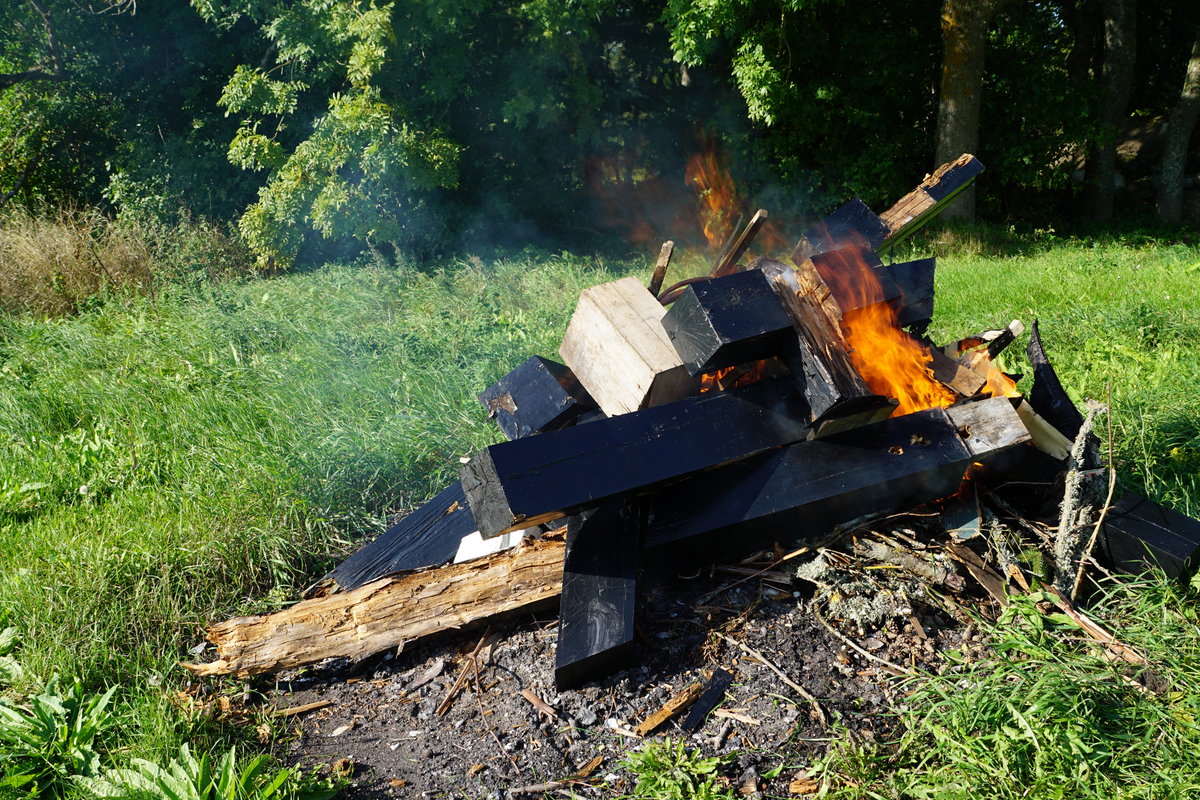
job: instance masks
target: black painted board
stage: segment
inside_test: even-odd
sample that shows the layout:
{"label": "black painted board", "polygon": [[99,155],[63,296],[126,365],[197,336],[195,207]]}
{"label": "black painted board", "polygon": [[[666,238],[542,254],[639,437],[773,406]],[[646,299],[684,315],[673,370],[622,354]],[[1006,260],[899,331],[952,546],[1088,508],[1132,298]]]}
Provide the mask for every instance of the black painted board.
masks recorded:
{"label": "black painted board", "polygon": [[984,165],[977,159],[972,158],[963,164],[956,164],[942,174],[941,179],[932,185],[923,186],[925,190],[931,198],[940,204],[951,199],[966,188],[972,180],[984,171]]}
{"label": "black painted board", "polygon": [[791,321],[764,273],[758,270],[746,270],[689,285],[672,305],[662,320],[663,326],[689,374],[694,375],[776,356],[787,338],[794,336]]}
{"label": "black painted board", "polygon": [[634,651],[638,571],[644,522],[643,502],[617,499],[568,518],[554,675],[558,691],[573,689],[628,666]]}
{"label": "black painted board", "polygon": [[478,399],[490,416],[510,440],[570,425],[584,412],[595,409],[596,404],[567,365],[537,356],[532,356],[479,395]]}
{"label": "black painted board", "polygon": [[1046,353],[1040,336],[1039,323],[1035,318],[1031,327],[1031,337],[1026,349],[1028,357],[1033,367],[1033,383],[1028,399],[1031,407],[1038,414],[1068,438],[1074,440],[1077,436],[1083,421],[1082,415],[1066,393]]}
{"label": "black painted board", "polygon": [[1110,567],[1117,571],[1133,574],[1143,572],[1149,565],[1158,565],[1169,578],[1188,580],[1200,566],[1200,521],[1165,507],[1139,495],[1129,494],[1121,498],[1106,515],[1100,543],[1100,551]]}
{"label": "black painted board", "polygon": [[882,220],[858,198],[853,198],[830,214],[821,222],[807,229],[803,234],[792,256],[797,263],[813,256],[848,244],[862,244],[875,249],[887,237],[889,230]]}
{"label": "black painted board", "polygon": [[817,272],[828,287],[843,313],[881,302],[897,303],[902,294],[891,275],[884,267],[877,254],[869,248],[860,246],[846,246],[812,256],[812,263]]}
{"label": "black painted board", "polygon": [[956,493],[973,456],[943,410],[935,409],[906,415],[826,438],[803,442],[664,487],[653,497],[646,539],[646,550],[655,550],[671,562],[683,558],[705,561],[779,541],[796,541],[826,533],[834,526],[864,515],[911,507]]}
{"label": "black painted board", "polygon": [[693,733],[701,727],[709,715],[724,698],[726,692],[732,683],[733,675],[722,668],[717,668],[705,686],[702,693],[690,710],[681,727],[685,732]]}
{"label": "black painted board", "polygon": [[351,590],[389,574],[445,564],[453,560],[463,537],[475,531],[476,527],[460,483],[457,481],[352,555],[324,577],[318,584],[331,580],[342,590]]}
{"label": "black painted board", "polygon": [[883,268],[899,290],[899,296],[895,305],[899,325],[903,327],[916,326],[923,328],[929,324],[934,312],[934,294],[936,262],[935,257],[890,264]]}
{"label": "black painted board", "polygon": [[461,482],[482,536],[486,538],[529,525],[560,518],[615,496],[637,491],[803,439],[809,433],[807,404],[788,378],[721,392],[715,392],[631,413],[492,446],[481,451],[460,469]]}

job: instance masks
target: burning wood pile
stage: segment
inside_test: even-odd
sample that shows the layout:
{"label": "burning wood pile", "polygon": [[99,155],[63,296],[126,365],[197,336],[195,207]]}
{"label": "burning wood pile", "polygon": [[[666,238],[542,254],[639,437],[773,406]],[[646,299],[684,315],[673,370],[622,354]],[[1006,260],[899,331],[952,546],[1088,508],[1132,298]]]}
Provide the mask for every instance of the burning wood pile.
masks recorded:
{"label": "burning wood pile", "polygon": [[560,615],[554,676],[560,690],[575,687],[628,665],[635,644],[638,574],[645,569],[711,562],[763,549],[815,541],[856,520],[932,504],[958,532],[949,554],[1002,603],[1008,579],[1023,582],[1020,570],[997,571],[962,541],[978,533],[980,513],[973,487],[1007,475],[1069,476],[1058,531],[1063,548],[1054,578],[1064,598],[1093,548],[1119,568],[1150,558],[1177,575],[1189,569],[1200,545],[1200,524],[1139,498],[1085,502],[1078,487],[1100,474],[1089,424],[1067,398],[1048,363],[1034,322],[1029,349],[1035,381],[1027,399],[996,365],[997,356],[1024,330],[1020,323],[939,346],[924,337],[933,313],[935,259],[884,264],[897,245],[930,219],[983,169],[966,154],[941,168],[881,216],[854,199],[805,233],[787,264],[762,257],[740,264],[766,213],[761,211],[726,243],[710,274],[663,287],[673,248],[665,244],[648,287],[632,276],[583,291],[559,350],[565,364],[534,356],[482,393],[480,400],[509,441],[486,448],[462,464],[459,480],[332,571],[298,604],[271,615],[232,619],[209,629],[219,660],[188,666],[196,674],[259,674],[336,657],[364,658],[427,635],[558,600]]}

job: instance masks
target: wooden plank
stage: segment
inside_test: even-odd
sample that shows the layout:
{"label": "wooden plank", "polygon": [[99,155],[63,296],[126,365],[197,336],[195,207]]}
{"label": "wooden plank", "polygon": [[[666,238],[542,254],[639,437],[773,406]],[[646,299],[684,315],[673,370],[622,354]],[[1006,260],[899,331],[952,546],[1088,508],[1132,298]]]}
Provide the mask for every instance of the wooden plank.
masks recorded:
{"label": "wooden plank", "polygon": [[884,269],[899,290],[899,297],[894,306],[897,312],[898,325],[922,334],[928,326],[933,316],[934,310],[936,259],[926,258],[917,260],[886,265]]}
{"label": "wooden plank", "polygon": [[555,683],[559,691],[576,688],[620,669],[628,664],[634,652],[637,581],[645,516],[642,502],[617,499],[569,518],[555,659]]}
{"label": "wooden plank", "polygon": [[722,277],[734,273],[737,269],[739,261],[768,217],[768,212],[764,209],[758,209],[746,226],[742,229],[725,254],[718,260],[710,274],[714,277]]}
{"label": "wooden plank", "polygon": [[664,487],[653,498],[645,548],[658,552],[658,557],[674,560],[684,555],[706,559],[730,554],[732,550],[821,535],[833,526],[865,515],[909,508],[957,493],[967,468],[974,462],[992,463],[1030,439],[1007,398],[993,398],[950,409],[932,409],[903,416],[826,438],[803,442]]}
{"label": "wooden plank", "polygon": [[1070,453],[1072,442],[1048,422],[1035,412],[1028,402],[1022,400],[1015,406],[1018,413],[1030,434],[1035,447],[1058,461],[1065,461]]}
{"label": "wooden plank", "polygon": [[661,320],[667,310],[633,276],[593,287],[582,293],[560,348],[560,354],[584,387],[607,415],[613,416],[676,400],[690,392],[694,384],[662,327]]}
{"label": "wooden plank", "polygon": [[770,357],[778,354],[792,334],[792,324],[764,273],[759,270],[747,270],[687,286],[663,318],[662,325],[689,373],[695,375]]}
{"label": "wooden plank", "polygon": [[528,609],[552,601],[560,592],[564,544],[560,539],[546,538],[485,559],[373,582],[355,590],[307,600],[269,615],[234,618],[208,628],[207,639],[217,646],[218,660],[205,664],[183,664],[191,673],[202,676],[235,674],[244,677],[312,663],[335,657],[360,659],[430,635],[490,619],[509,612]]}
{"label": "wooden plank", "polygon": [[1186,581],[1200,568],[1200,521],[1175,511],[1136,494],[1127,494],[1112,507],[1105,518],[1097,549],[1109,566],[1120,572],[1138,575],[1152,565],[1161,568],[1168,577]]}
{"label": "wooden plank", "polygon": [[571,425],[583,412],[595,409],[597,405],[570,369],[563,364],[537,356],[532,356],[478,396],[478,400],[509,440]]}
{"label": "wooden plank", "polygon": [[919,184],[916,188],[879,216],[890,233],[877,247],[880,253],[887,253],[926,224],[944,208],[983,171],[983,165],[972,155],[964,154],[956,160],[943,165]]}
{"label": "wooden plank", "polygon": [[652,276],[651,280],[647,288],[648,292],[653,296],[657,297],[661,290],[674,250],[674,242],[669,240],[663,243]]}
{"label": "wooden plank", "polygon": [[986,377],[944,354],[941,350],[934,348],[928,348],[933,361],[929,364],[934,379],[953,391],[961,398],[970,398],[979,392],[987,383]]}
{"label": "wooden plank", "polygon": [[479,530],[486,537],[567,516],[606,499],[647,488],[690,474],[737,460],[805,438],[809,431],[806,403],[790,386],[771,380],[739,389],[692,397],[667,405],[487,447],[461,468],[460,477]]}
{"label": "wooden plank", "polygon": [[386,575],[445,564],[453,559],[463,538],[477,529],[460,482],[457,481],[356,552],[317,582],[307,594],[311,596],[319,591],[342,591],[353,590]]}

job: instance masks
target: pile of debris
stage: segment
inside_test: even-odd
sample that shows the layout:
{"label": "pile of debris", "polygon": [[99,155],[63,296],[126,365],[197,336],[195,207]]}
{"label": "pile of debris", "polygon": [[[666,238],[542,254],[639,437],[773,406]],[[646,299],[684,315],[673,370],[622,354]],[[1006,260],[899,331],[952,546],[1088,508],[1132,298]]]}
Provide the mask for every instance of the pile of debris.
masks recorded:
{"label": "pile of debris", "polygon": [[[1109,469],[1101,468],[1091,407],[1086,418],[1070,403],[1046,357],[1035,321],[1028,349],[1034,386],[1025,398],[995,360],[1024,329],[1020,322],[940,346],[924,337],[933,313],[935,259],[884,264],[897,245],[930,219],[983,169],[968,154],[939,169],[882,216],[855,199],[804,233],[788,264],[765,258],[739,264],[767,213],[761,211],[726,243],[710,274],[662,288],[673,245],[665,244],[648,287],[630,277],[583,291],[559,350],[565,365],[535,355],[479,396],[507,439],[467,459],[456,482],[328,574],[299,603],[273,614],[228,620],[208,630],[218,659],[186,666],[197,675],[254,675],[335,658],[362,659],[430,635],[559,601],[554,680],[561,691],[601,678],[629,664],[636,638],[639,572],[733,559],[765,549],[776,554],[759,576],[804,553],[798,578],[843,602],[844,619],[864,619],[904,607],[920,589],[889,590],[878,581],[861,587],[839,569],[840,555],[819,546],[868,519],[925,506],[941,516],[951,541],[936,548],[893,536],[855,539],[848,552],[933,586],[963,587],[957,566],[1000,604],[1010,583],[1027,588],[1032,577],[1054,585],[1061,604],[1070,609],[1083,564],[1092,558],[1129,570],[1150,559],[1175,576],[1190,572],[1200,551],[1200,523],[1133,495],[1114,503]],[[1050,563],[1037,576],[995,533],[998,512],[1041,544]],[[702,694],[699,687],[665,715],[678,713]],[[1039,523],[1050,504],[1058,511],[1058,526]]]}

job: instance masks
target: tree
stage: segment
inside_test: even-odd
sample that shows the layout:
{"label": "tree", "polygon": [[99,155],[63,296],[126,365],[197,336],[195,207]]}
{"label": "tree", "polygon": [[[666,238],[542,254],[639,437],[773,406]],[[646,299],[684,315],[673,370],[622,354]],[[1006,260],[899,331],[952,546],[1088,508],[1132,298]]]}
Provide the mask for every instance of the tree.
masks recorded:
{"label": "tree", "polygon": [[1104,35],[1103,62],[1100,79],[1101,95],[1096,116],[1096,135],[1087,160],[1087,204],[1090,218],[1098,222],[1106,222],[1113,217],[1116,183],[1116,137],[1125,118],[1133,84],[1136,52],[1136,0],[1102,0],[1101,6],[1104,18]]}
{"label": "tree", "polygon": [[[1006,0],[944,0],[941,15],[943,49],[936,133],[935,166],[952,161],[964,153],[977,153],[979,146],[980,110],[984,72],[984,61],[989,24]],[[944,217],[973,220],[975,216],[975,189],[972,185],[942,213]]]}
{"label": "tree", "polygon": [[1165,135],[1165,145],[1161,163],[1156,203],[1159,218],[1167,222],[1179,222],[1182,217],[1182,191],[1189,144],[1200,112],[1200,28],[1198,28],[1187,66],[1183,86],[1178,99],[1170,114]]}

